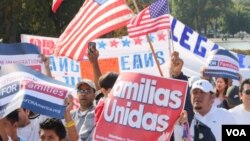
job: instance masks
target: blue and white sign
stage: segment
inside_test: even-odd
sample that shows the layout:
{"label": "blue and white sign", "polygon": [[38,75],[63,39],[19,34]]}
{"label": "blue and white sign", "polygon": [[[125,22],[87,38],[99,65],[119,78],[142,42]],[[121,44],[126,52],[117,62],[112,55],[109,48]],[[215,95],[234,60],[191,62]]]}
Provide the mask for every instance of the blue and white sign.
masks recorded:
{"label": "blue and white sign", "polygon": [[0,119],[4,117],[14,110],[21,107],[29,109],[34,112],[36,112],[48,116],[58,118],[63,118],[65,109],[64,102],[65,97],[75,89],[69,86],[64,83],[50,78],[46,76],[39,72],[35,71],[29,67],[23,65],[17,64],[10,64],[8,65],[3,65],[0,72]]}
{"label": "blue and white sign", "polygon": [[235,79],[239,80],[239,65],[238,58],[233,54],[227,50],[223,49],[219,49],[210,53],[211,55],[209,56],[207,60],[206,69],[204,73],[204,75],[212,77],[221,77]]}

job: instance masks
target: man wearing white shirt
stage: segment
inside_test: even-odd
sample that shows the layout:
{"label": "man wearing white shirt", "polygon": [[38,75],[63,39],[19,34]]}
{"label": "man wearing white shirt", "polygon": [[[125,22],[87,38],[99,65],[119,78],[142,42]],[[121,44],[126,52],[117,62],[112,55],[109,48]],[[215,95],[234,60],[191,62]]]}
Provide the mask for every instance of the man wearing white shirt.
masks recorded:
{"label": "man wearing white shirt", "polygon": [[34,119],[29,119],[30,110],[22,108],[19,108],[18,110],[19,122],[18,120],[19,126],[19,127],[17,131],[18,135],[25,139],[27,141],[34,141],[39,139],[39,133],[40,123],[44,121],[47,117],[42,115],[39,116]]}
{"label": "man wearing white shirt", "polygon": [[[231,114],[226,110],[222,108],[218,108],[214,106],[213,105],[215,95],[213,91],[213,87],[211,83],[209,81],[205,80],[198,80],[192,85],[191,92],[191,103],[192,103],[195,114],[190,126],[190,132],[191,140],[196,141],[221,141],[222,139],[222,125],[229,124],[235,124],[235,121]],[[183,130],[183,126],[177,125],[174,132],[175,137],[175,141],[180,140],[182,136]]]}
{"label": "man wearing white shirt", "polygon": [[229,110],[230,113],[232,113],[232,115],[236,121],[237,124],[246,124],[250,125],[250,119],[249,121],[250,113],[250,79],[247,79],[243,81],[240,86],[240,91],[239,93],[241,101],[242,99],[242,104],[239,105]]}

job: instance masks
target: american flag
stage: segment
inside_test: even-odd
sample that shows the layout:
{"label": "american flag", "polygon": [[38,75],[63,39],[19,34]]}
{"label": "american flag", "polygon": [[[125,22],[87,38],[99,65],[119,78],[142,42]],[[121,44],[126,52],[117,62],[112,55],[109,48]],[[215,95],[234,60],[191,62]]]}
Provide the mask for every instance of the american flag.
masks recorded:
{"label": "american flag", "polygon": [[53,0],[52,6],[52,10],[55,14],[57,10],[60,6],[63,1],[64,0]]}
{"label": "american flag", "polygon": [[143,10],[136,16],[132,18],[127,26],[128,30],[129,37],[134,38],[140,36],[145,35],[149,33],[164,29],[169,29],[170,27],[170,18],[168,10],[168,1],[166,0],[157,0],[148,7]]}
{"label": "american flag", "polygon": [[132,10],[128,7],[125,0],[86,0],[80,10],[73,19],[59,38],[55,48],[54,53],[59,56],[66,56],[72,59],[81,61],[86,53],[87,43],[93,40],[98,37],[111,31],[127,25],[129,21],[133,16]]}

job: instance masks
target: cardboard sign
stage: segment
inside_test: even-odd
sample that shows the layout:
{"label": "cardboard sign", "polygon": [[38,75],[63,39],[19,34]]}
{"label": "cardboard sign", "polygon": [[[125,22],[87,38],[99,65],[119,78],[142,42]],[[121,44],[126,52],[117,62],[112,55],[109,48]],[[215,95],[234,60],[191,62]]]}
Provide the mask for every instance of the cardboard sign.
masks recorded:
{"label": "cardboard sign", "polygon": [[173,127],[178,117],[183,109],[186,95],[187,87],[187,82],[183,81],[158,77],[144,74],[136,73],[121,73],[112,90],[105,102],[104,110],[101,116],[100,120],[97,124],[94,134],[94,140],[103,141],[101,140],[138,141],[152,141],[160,139],[166,141],[170,139],[173,129]]}
{"label": "cardboard sign", "polygon": [[219,49],[212,52],[211,51],[211,55],[207,60],[206,69],[204,73],[204,75],[212,77],[221,77],[235,79],[239,79],[239,67],[238,58],[233,54],[227,50],[221,49]]}
{"label": "cardboard sign", "polygon": [[39,56],[40,53],[38,49],[35,45],[27,43],[17,43],[7,44],[1,43],[0,46],[0,68],[2,65],[11,64],[22,64],[30,67],[37,71],[42,72],[44,68],[42,67],[44,67]]}
{"label": "cardboard sign", "polygon": [[[108,58],[106,59],[100,59],[98,60],[100,69],[101,69],[102,74],[103,74],[109,71],[114,71],[118,73],[119,73],[119,69],[118,58]],[[80,63],[81,73],[81,77],[83,78],[87,78],[93,80],[94,80],[93,74],[93,70],[91,65],[89,61],[81,61]]]}
{"label": "cardboard sign", "polygon": [[3,65],[0,72],[1,77],[0,78],[0,119],[16,109],[21,107],[29,109],[34,112],[38,113],[52,117],[59,118],[63,118],[65,109],[64,100],[68,93],[75,91],[72,87],[70,87],[59,81],[53,79],[33,70],[27,66],[15,64]]}

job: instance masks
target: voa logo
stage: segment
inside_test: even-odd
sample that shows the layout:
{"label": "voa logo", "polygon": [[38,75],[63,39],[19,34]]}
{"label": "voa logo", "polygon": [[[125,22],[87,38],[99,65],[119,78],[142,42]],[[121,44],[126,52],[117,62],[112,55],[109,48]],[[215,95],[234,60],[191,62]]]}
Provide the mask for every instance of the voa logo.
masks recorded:
{"label": "voa logo", "polygon": [[226,129],[227,135],[229,136],[233,135],[234,136],[246,136],[246,133],[244,129]]}

